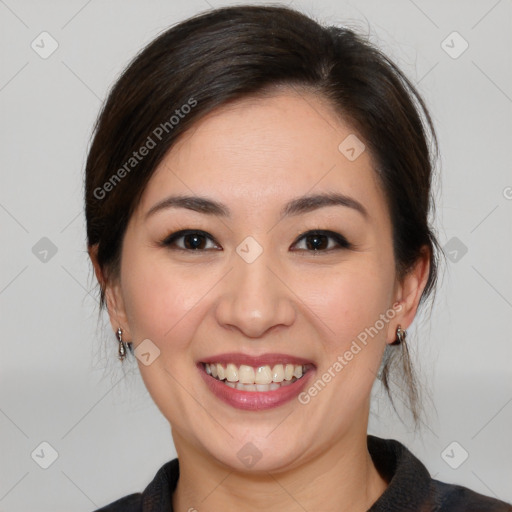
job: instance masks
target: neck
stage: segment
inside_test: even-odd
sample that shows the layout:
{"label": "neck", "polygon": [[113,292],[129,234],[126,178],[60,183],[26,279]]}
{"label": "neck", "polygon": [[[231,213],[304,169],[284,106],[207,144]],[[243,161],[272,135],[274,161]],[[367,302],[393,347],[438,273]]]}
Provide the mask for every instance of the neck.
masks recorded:
{"label": "neck", "polygon": [[203,512],[223,510],[227,511],[268,512],[287,510],[321,510],[327,512],[366,512],[388,486],[376,469],[367,448],[366,431],[356,435],[350,433],[329,446],[323,452],[288,471],[266,472],[251,474],[235,472],[212,458],[207,458],[189,445],[184,439],[174,433],[174,439],[180,462],[180,475],[173,499],[173,509],[178,512],[197,510]]}

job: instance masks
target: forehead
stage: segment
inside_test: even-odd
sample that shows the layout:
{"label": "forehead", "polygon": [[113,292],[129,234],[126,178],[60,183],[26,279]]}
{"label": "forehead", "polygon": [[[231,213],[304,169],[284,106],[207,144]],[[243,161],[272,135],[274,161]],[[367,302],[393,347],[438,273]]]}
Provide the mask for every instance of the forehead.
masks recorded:
{"label": "forehead", "polygon": [[261,210],[262,205],[278,207],[290,198],[309,193],[335,191],[352,196],[364,204],[371,216],[387,215],[382,192],[378,184],[372,157],[364,147],[361,139],[333,110],[327,103],[311,93],[288,91],[275,93],[265,97],[246,98],[226,105],[201,118],[170,150],[153,175],[141,200],[140,209],[144,212],[167,194],[178,193],[214,196],[217,200],[230,205]]}

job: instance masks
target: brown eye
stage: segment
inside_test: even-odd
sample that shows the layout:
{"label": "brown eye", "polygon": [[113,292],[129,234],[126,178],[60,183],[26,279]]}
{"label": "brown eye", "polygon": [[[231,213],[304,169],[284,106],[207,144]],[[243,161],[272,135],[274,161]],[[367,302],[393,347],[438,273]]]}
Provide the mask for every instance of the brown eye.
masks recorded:
{"label": "brown eye", "polygon": [[207,233],[199,230],[182,230],[168,236],[162,241],[162,245],[164,246],[186,251],[200,251],[211,250],[213,247],[207,247],[208,242],[214,243],[214,250],[217,246],[214,242],[213,238]]}
{"label": "brown eye", "polygon": [[304,250],[310,252],[326,252],[338,249],[350,249],[352,246],[343,236],[338,233],[330,231],[320,230],[322,231],[311,231],[304,234],[294,243],[294,247],[300,242],[304,241],[305,243],[303,248],[299,248],[299,250]]}

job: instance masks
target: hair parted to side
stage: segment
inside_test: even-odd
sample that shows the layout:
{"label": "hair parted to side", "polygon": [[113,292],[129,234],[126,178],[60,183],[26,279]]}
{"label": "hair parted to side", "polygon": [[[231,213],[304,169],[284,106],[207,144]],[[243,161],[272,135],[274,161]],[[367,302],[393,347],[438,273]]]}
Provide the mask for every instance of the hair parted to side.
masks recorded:
{"label": "hair parted to side", "polygon": [[[85,171],[85,207],[88,247],[97,250],[97,260],[107,281],[118,278],[122,243],[128,222],[157,166],[182,134],[206,114],[230,101],[269,93],[278,88],[288,86],[297,91],[308,91],[327,101],[333,109],[362,139],[372,155],[389,210],[393,229],[393,245],[398,279],[405,276],[426,248],[430,254],[430,269],[427,283],[420,301],[421,305],[434,292],[438,273],[439,246],[429,221],[434,205],[432,193],[433,168],[437,154],[436,136],[430,116],[417,90],[392,61],[365,39],[347,28],[324,26],[295,10],[279,6],[257,6],[248,5],[215,9],[189,19],[165,31],[138,54],[125,70],[111,90],[96,123]],[[401,373],[407,385],[410,409],[417,424],[421,407],[407,346],[400,353]],[[379,376],[394,406],[389,384],[391,367],[397,359],[397,348],[387,346]],[[100,283],[100,309],[105,306],[105,283]]]}

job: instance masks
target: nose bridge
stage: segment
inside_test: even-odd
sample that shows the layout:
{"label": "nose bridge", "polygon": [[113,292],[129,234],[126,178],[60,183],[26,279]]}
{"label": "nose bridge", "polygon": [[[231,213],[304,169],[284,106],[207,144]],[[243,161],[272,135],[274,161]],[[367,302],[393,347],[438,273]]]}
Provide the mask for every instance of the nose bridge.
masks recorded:
{"label": "nose bridge", "polygon": [[230,273],[229,280],[217,308],[217,318],[219,323],[237,328],[249,337],[259,337],[272,327],[279,325],[289,325],[293,322],[295,314],[291,293],[288,289],[274,273],[279,273],[279,265],[276,265],[277,258],[273,257],[272,251],[263,247],[251,237],[247,237],[237,248],[233,256],[233,269]]}

